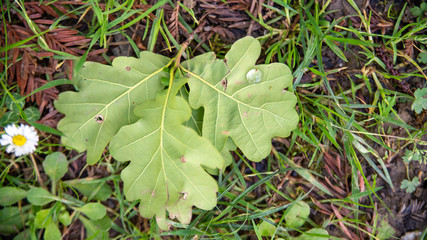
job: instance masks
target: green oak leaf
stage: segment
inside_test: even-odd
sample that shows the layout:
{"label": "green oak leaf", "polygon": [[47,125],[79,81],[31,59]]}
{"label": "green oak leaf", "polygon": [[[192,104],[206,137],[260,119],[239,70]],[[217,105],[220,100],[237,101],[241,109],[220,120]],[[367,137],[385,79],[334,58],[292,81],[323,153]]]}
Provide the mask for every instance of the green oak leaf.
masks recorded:
{"label": "green oak leaf", "polygon": [[60,94],[55,104],[56,109],[66,116],[58,123],[58,129],[63,132],[64,136],[62,138],[63,143],[80,151],[87,150],[87,162],[92,165],[99,160],[107,144],[123,125],[131,124],[137,121],[137,117],[132,112],[135,106],[150,99],[154,99],[158,92],[164,89],[160,81],[161,77],[167,77],[168,73],[162,70],[171,62],[169,58],[146,51],[141,53],[141,58],[137,59],[132,57],[118,57],[113,60],[112,66],[108,66],[93,62],[86,62],[76,78],[79,79],[78,84],[79,92],[65,92]]}
{"label": "green oak leaf", "polygon": [[[200,109],[192,109],[192,113],[190,118],[186,123],[185,121],[184,126],[189,127],[193,129],[201,136],[202,136],[202,132],[203,120],[204,109],[202,108],[198,108]],[[232,151],[236,150],[236,146],[230,138],[228,138],[225,147],[222,149],[221,154],[223,157],[225,162],[225,166],[226,166],[230,165],[233,160],[230,151]],[[179,93],[183,97],[188,101],[189,93],[185,87],[181,88]],[[210,174],[218,175],[218,170],[205,168]]]}
{"label": "green oak leaf", "polygon": [[[201,136],[202,134],[203,116],[203,112],[204,114],[203,108],[198,108],[200,109],[192,109],[192,113],[190,118],[186,123],[185,121],[184,126],[189,127],[193,129]],[[185,88],[181,88],[178,94],[188,101],[189,93],[187,89]]]}
{"label": "green oak leaf", "polygon": [[294,94],[286,90],[292,83],[292,76],[288,67],[280,63],[274,63],[266,65],[255,65],[261,51],[261,47],[258,41],[251,37],[246,37],[237,41],[226,55],[224,60],[220,60],[212,53],[204,54],[182,63],[183,70],[189,78],[190,93],[189,100],[191,106],[196,109],[204,107],[203,136],[211,141],[221,153],[229,136],[250,160],[259,161],[266,157],[271,151],[271,138],[276,136],[287,137],[296,126],[298,121],[298,116],[295,110],[296,98]]}
{"label": "green oak leaf", "polygon": [[142,119],[131,125],[122,127],[115,137],[111,141],[109,149],[114,158],[119,161],[130,161],[129,165],[121,172],[121,177],[124,183],[124,193],[129,201],[141,199],[140,210],[142,216],[149,218],[155,215],[158,225],[163,229],[167,229],[166,216],[168,210],[170,218],[176,218],[183,223],[190,223],[193,206],[203,209],[212,209],[216,204],[216,193],[218,189],[217,183],[209,174],[205,172],[204,167],[212,169],[220,169],[224,166],[222,157],[209,141],[201,137],[193,129],[182,125],[191,117],[191,109],[185,99],[176,95],[180,87],[186,82],[184,78],[174,80],[173,84],[153,101],[148,101],[136,107],[133,113]]}

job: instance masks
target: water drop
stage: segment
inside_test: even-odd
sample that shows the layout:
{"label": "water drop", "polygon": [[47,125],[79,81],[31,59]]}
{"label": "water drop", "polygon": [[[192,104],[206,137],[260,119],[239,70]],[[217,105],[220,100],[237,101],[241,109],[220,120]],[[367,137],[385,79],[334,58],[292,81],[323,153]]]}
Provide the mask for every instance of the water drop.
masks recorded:
{"label": "water drop", "polygon": [[262,72],[260,70],[256,69],[253,69],[249,70],[246,76],[247,81],[252,84],[260,83],[262,80]]}

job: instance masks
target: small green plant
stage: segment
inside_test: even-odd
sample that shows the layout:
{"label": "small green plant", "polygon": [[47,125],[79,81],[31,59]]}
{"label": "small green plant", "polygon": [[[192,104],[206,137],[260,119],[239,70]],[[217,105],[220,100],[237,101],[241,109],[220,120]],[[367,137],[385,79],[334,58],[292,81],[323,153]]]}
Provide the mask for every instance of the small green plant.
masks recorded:
{"label": "small green plant", "polygon": [[422,63],[423,64],[427,64],[427,48],[426,50],[423,46],[421,49],[421,51],[418,55],[417,58],[418,62]]}
{"label": "small green plant", "polygon": [[325,240],[330,239],[330,237],[328,233],[325,229],[319,228],[313,228],[305,232],[301,235],[293,239],[300,240]]}
{"label": "small green plant", "polygon": [[302,201],[300,201],[295,203],[286,210],[284,214],[285,223],[286,227],[293,228],[297,228],[302,226],[306,221],[310,213],[310,208],[308,204]]}
{"label": "small green plant", "polygon": [[410,163],[411,161],[415,161],[421,163],[425,162],[426,160],[425,156],[427,155],[427,150],[422,150],[415,146],[412,151],[407,149],[406,148],[405,155],[404,157],[403,155],[403,159],[405,163]]}
{"label": "small green plant", "polygon": [[417,21],[419,21],[426,17],[425,16],[425,15],[427,11],[427,3],[423,1],[419,7],[415,6],[411,8],[410,9],[411,14],[415,17],[417,17]]}
{"label": "small green plant", "polygon": [[[290,206],[288,207],[284,213],[285,226],[290,229],[297,229],[303,226],[307,222],[309,222],[310,207],[307,203],[302,201],[297,201],[299,202],[295,202]],[[313,228],[306,231],[293,239],[304,240],[324,240],[329,239],[329,234],[325,229],[319,228]]]}
{"label": "small green plant", "polygon": [[412,181],[405,179],[401,182],[401,189],[404,190],[406,189],[406,192],[409,193],[413,193],[415,191],[416,187],[420,185],[420,181],[419,181],[418,177],[416,177],[412,179]]}
{"label": "small green plant", "polygon": [[263,237],[270,237],[273,239],[277,233],[284,230],[280,225],[283,220],[286,227],[286,231],[290,232],[295,230],[301,233],[298,237],[291,237],[289,234],[287,239],[310,240],[325,240],[330,238],[329,234],[325,229],[317,227],[312,228],[308,230],[301,231],[305,229],[305,224],[307,223],[314,224],[309,218],[310,212],[310,206],[306,202],[302,201],[296,201],[290,205],[284,212],[283,216],[278,225],[278,226],[273,225],[274,221],[270,219],[264,220],[258,225],[253,224],[254,226],[254,230],[260,240]]}
{"label": "small green plant", "polygon": [[427,88],[423,88],[421,89],[417,89],[414,93],[415,99],[411,107],[411,109],[415,111],[418,115],[419,114],[424,110],[427,109],[427,98],[424,97],[427,95]]}
{"label": "small green plant", "polygon": [[[13,187],[0,187],[0,204],[3,208],[0,211],[0,231],[4,234],[18,234],[16,239],[29,239],[31,235],[35,235],[37,229],[44,229],[44,239],[50,240],[61,239],[61,233],[59,229],[59,225],[68,226],[78,218],[86,228],[88,238],[95,239],[108,239],[108,231],[111,226],[111,221],[106,213],[106,209],[101,203],[95,202],[84,202],[64,193],[62,188],[58,192],[58,182],[62,186],[69,186],[66,182],[60,180],[65,175],[68,170],[68,162],[65,155],[59,152],[55,152],[48,155],[43,162],[43,167],[50,180],[51,188],[49,192],[45,187],[30,187],[30,189]],[[95,187],[89,192],[80,191],[89,201],[91,196],[95,196],[94,191],[97,191]],[[20,207],[22,203],[17,206],[13,206],[19,202],[26,198],[31,205],[27,205]],[[24,229],[24,223],[30,227]],[[111,188],[110,193],[107,198],[111,195]]]}
{"label": "small green plant", "polygon": [[150,218],[156,216],[157,222],[162,229],[168,228],[167,211],[170,218],[176,218],[183,223],[190,223],[193,206],[203,209],[212,209],[216,204],[217,183],[206,171],[213,173],[225,168],[231,161],[229,151],[239,147],[248,159],[259,162],[271,152],[271,138],[275,136],[287,137],[296,126],[299,117],[294,109],[296,102],[296,96],[288,89],[292,82],[292,74],[285,64],[275,63],[264,65],[255,65],[261,50],[259,42],[250,36],[236,42],[223,59],[217,59],[214,53],[207,53],[181,63],[180,58],[184,46],[173,60],[147,51],[141,53],[139,59],[128,57],[118,57],[108,66],[88,61],[78,73],[76,80],[79,92],[65,92],[60,95],[55,105],[58,110],[67,116],[58,123],[58,129],[64,133],[62,139],[63,143],[80,151],[87,150],[87,162],[94,165],[100,158],[105,148],[109,143],[109,151],[116,160],[131,163],[121,172],[121,177],[124,182],[124,192],[128,200],[140,200],[140,212],[142,216]]}
{"label": "small green plant", "polygon": [[4,127],[9,124],[18,122],[21,118],[21,110],[25,115],[26,119],[30,122],[34,122],[40,119],[40,113],[38,109],[34,107],[28,107],[23,110],[25,102],[22,100],[22,96],[17,93],[11,93],[11,96],[4,94],[4,105],[6,108],[6,112],[0,113],[0,127]]}
{"label": "small green plant", "polygon": [[384,240],[391,239],[389,238],[393,237],[396,232],[392,226],[387,222],[387,218],[385,217],[383,218],[381,218],[379,226],[376,230],[377,230],[376,237],[377,239]]}

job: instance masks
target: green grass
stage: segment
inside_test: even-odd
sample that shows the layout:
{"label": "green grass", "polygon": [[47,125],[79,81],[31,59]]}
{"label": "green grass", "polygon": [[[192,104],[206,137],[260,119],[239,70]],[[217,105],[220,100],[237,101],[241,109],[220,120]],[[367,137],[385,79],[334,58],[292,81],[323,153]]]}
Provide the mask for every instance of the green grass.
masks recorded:
{"label": "green grass", "polygon": [[[41,31],[27,13],[24,1],[2,3],[3,43],[0,49],[2,70],[0,81],[2,89],[0,96],[0,119],[16,108],[18,119],[34,126],[43,133],[33,161],[30,156],[12,158],[2,149],[0,156],[0,187],[16,187],[27,192],[42,185],[38,182],[33,162],[37,162],[44,177],[46,189],[57,201],[37,207],[23,198],[15,202],[19,210],[10,214],[10,221],[0,218],[0,235],[8,231],[16,235],[15,229],[5,229],[5,225],[20,226],[19,232],[29,233],[35,240],[48,230],[37,226],[36,219],[41,210],[51,209],[44,220],[54,222],[65,235],[64,226],[60,219],[66,211],[73,221],[67,227],[78,226],[84,217],[77,209],[88,203],[99,202],[105,206],[110,219],[116,219],[108,229],[115,234],[113,239],[159,239],[163,236],[179,239],[246,239],[253,237],[260,239],[289,239],[315,228],[327,229],[335,237],[349,238],[359,234],[367,239],[380,239],[387,231],[387,220],[380,218],[378,208],[384,208],[390,216],[391,211],[378,193],[384,188],[397,190],[387,167],[391,160],[400,155],[426,162],[418,156],[424,154],[422,146],[427,144],[422,138],[427,132],[425,123],[418,129],[400,117],[398,105],[413,103],[415,98],[411,95],[417,88],[406,90],[400,85],[407,79],[417,79],[426,88],[426,65],[417,61],[405,51],[409,42],[418,50],[426,43],[426,18],[407,24],[403,22],[406,6],[398,13],[390,13],[389,19],[395,26],[385,34],[373,33],[372,12],[365,13],[351,0],[347,0],[361,20],[360,26],[348,24],[352,15],[328,22],[325,17],[330,0],[323,6],[314,0],[304,4],[288,1],[274,1],[274,6],[263,4],[262,9],[274,12],[274,17],[264,19],[262,15],[247,14],[267,30],[258,39],[263,45],[264,63],[278,62],[285,63],[293,70],[294,82],[293,89],[298,97],[299,126],[288,139],[273,139],[274,147],[271,155],[258,165],[249,161],[236,150],[234,154],[236,161],[217,177],[219,186],[218,207],[208,211],[193,209],[193,221],[187,226],[171,219],[172,230],[160,231],[153,219],[143,219],[138,212],[138,203],[126,200],[122,191],[120,172],[126,165],[115,161],[107,153],[98,165],[81,167],[66,179],[53,182],[45,175],[41,164],[47,155],[57,152],[65,153],[68,164],[73,165],[81,157],[60,144],[57,130],[29,119],[24,109],[39,106],[24,100],[30,96],[17,96],[20,90],[15,81],[9,81],[13,59],[10,50],[29,48],[36,52],[52,52],[56,61],[73,60],[77,70],[86,61],[91,51],[98,49],[109,49],[114,35],[121,34],[131,47],[133,55],[138,57],[141,50],[132,31],[139,27],[144,30],[141,39],[148,51],[167,54],[178,53],[185,38],[175,39],[167,25],[165,5],[176,7],[171,1],[165,0],[143,9],[133,7],[136,1],[90,1],[85,3],[65,6],[87,27],[77,33],[92,40],[80,48],[85,52],[79,57],[50,48],[45,35],[57,27],[73,28],[66,23],[73,20],[68,16],[60,13],[49,30]],[[328,178],[345,193],[341,197],[324,181],[326,158],[331,152],[337,155],[342,166],[348,166],[349,182],[339,186],[340,179],[336,172]],[[294,228],[287,225],[285,215],[299,200],[309,204],[312,214],[301,227]],[[20,23],[14,11],[29,25],[32,36],[17,42],[10,42],[6,22]],[[179,2],[182,9],[177,18],[190,34],[198,27],[199,16]],[[221,56],[227,47],[218,39],[203,43],[196,34],[193,41],[205,50],[213,49]],[[344,67],[329,69],[323,58],[331,51],[344,65],[350,61],[355,68]],[[72,83],[62,76],[34,90],[31,95],[49,88]],[[88,232],[104,231],[106,227],[100,221],[91,219],[85,225]],[[191,47],[182,54],[188,58],[196,54]],[[408,181],[413,178],[409,173],[411,168],[409,161],[405,163]],[[331,215],[323,214],[319,205],[328,206]],[[379,48],[389,55],[389,64],[379,52]],[[109,52],[103,52],[103,60],[110,62]],[[186,23],[182,14],[188,14],[193,22]],[[377,218],[368,219],[367,208]],[[271,231],[267,231],[263,222],[271,224]],[[90,187],[82,191],[82,181]],[[394,135],[395,129],[401,129],[402,134]],[[20,55],[14,65],[24,60]],[[3,215],[8,206],[2,206]],[[7,101],[11,102],[12,107],[7,106]],[[262,171],[256,169],[262,165]]]}

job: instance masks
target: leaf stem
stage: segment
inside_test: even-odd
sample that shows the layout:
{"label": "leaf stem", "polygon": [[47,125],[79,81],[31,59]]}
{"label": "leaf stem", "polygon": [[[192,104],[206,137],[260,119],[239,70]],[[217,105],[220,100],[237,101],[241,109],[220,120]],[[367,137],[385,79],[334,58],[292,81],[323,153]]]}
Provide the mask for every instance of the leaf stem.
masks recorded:
{"label": "leaf stem", "polygon": [[180,65],[181,58],[183,51],[187,49],[190,43],[194,38],[198,32],[200,32],[206,23],[205,21],[201,21],[207,16],[205,13],[204,17],[203,15],[199,21],[200,23],[199,25],[189,36],[185,42],[180,45],[181,47],[176,57],[175,56],[176,60],[175,66],[177,69]]}

